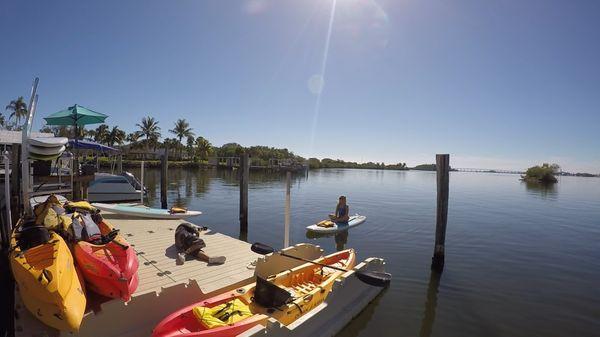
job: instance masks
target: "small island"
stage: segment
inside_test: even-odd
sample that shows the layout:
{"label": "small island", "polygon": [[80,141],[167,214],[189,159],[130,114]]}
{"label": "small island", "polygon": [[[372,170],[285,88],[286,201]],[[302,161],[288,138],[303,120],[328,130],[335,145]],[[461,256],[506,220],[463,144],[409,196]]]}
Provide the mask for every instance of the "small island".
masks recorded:
{"label": "small island", "polygon": [[521,180],[527,182],[531,182],[545,184],[553,184],[558,182],[556,175],[558,175],[560,170],[560,166],[556,164],[551,164],[545,163],[540,166],[538,165],[528,168],[525,175],[521,176]]}

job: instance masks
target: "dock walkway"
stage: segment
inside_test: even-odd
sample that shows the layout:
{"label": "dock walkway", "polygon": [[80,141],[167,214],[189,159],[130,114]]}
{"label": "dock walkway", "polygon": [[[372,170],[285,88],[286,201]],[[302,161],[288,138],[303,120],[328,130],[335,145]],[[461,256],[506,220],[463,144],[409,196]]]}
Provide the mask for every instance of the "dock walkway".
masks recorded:
{"label": "dock walkway", "polygon": [[210,255],[224,255],[227,259],[224,265],[210,265],[198,260],[188,260],[182,265],[175,264],[177,255],[174,243],[175,229],[183,220],[159,220],[124,217],[108,213],[103,213],[105,219],[118,228],[128,241],[136,250],[139,260],[139,285],[131,300],[125,304],[119,299],[97,304],[92,298],[87,308],[94,309],[86,314],[79,333],[74,334],[62,333],[48,327],[33,317],[20,301],[17,290],[16,302],[15,336],[97,336],[100,331],[106,336],[149,336],[155,323],[176,309],[211,296],[216,290],[234,289],[250,281],[254,274],[253,262],[260,256],[250,251],[250,244],[210,230],[201,232],[201,237],[206,243],[205,252]]}

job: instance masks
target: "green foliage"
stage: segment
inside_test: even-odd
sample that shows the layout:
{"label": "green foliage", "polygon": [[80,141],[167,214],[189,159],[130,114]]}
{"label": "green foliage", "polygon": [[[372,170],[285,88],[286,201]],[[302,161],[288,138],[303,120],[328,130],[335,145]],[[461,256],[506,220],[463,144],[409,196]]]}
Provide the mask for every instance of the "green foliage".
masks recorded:
{"label": "green foliage", "polygon": [[213,151],[213,147],[211,143],[208,140],[203,137],[199,136],[195,141],[196,150],[198,155],[200,159],[207,159],[209,155],[211,155]]}
{"label": "green foliage", "polygon": [[421,164],[411,168],[414,170],[431,171],[436,171],[437,169],[436,164]]}
{"label": "green foliage", "polygon": [[[40,133],[41,132],[53,133],[56,137],[60,137],[73,138],[74,134],[73,127],[71,126],[57,126],[51,127],[47,125],[40,129]],[[81,125],[78,129],[78,139],[81,139],[87,136],[92,137],[94,134],[94,130],[86,130]]]}
{"label": "green foliage", "polygon": [[120,145],[124,143],[127,138],[127,136],[126,132],[118,128],[118,126],[113,126],[107,137],[107,143],[109,146]]}
{"label": "green foliage", "polygon": [[22,95],[15,100],[11,100],[9,104],[5,108],[5,110],[11,112],[9,116],[9,120],[15,119],[15,124],[14,122],[13,128],[19,126],[21,118],[25,118],[28,114],[27,105]]}
{"label": "green foliage", "polygon": [[556,164],[551,164],[545,163],[540,166],[538,165],[528,168],[525,175],[524,180],[531,181],[535,181],[543,183],[555,183],[558,181],[555,176],[560,170],[560,166]]}
{"label": "green foliage", "polygon": [[177,137],[178,141],[177,147],[179,148],[179,155],[180,159],[182,158],[183,144],[182,142],[183,138],[191,137],[195,136],[189,124],[185,119],[179,119],[174,123],[174,128],[168,131],[172,133]]}
{"label": "green foliage", "polygon": [[227,143],[221,146],[222,147],[215,148],[215,155],[218,157],[237,157],[244,153],[245,148],[240,145],[241,144],[234,143]]}
{"label": "green foliage", "polygon": [[379,169],[402,170],[408,170],[406,163],[400,163],[388,165],[382,162],[380,163],[371,162],[363,163],[350,162],[344,161],[339,159],[335,160],[329,158],[325,158],[321,160],[317,158],[309,158],[308,161],[309,168],[313,169],[320,168],[344,168],[367,169]]}
{"label": "green foliage", "polygon": [[149,116],[143,118],[140,124],[135,125],[140,128],[139,135],[140,137],[144,137],[147,139],[157,139],[161,136],[160,132],[160,128],[158,125],[158,121],[155,120],[155,118]]}

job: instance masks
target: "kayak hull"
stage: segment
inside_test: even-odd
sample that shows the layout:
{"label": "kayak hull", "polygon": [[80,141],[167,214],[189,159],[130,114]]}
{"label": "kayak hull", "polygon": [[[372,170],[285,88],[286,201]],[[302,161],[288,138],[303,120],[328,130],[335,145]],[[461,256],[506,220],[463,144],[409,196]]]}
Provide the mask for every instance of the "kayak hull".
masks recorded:
{"label": "kayak hull", "polygon": [[169,210],[152,208],[140,207],[125,205],[114,204],[98,203],[92,203],[93,206],[103,211],[111,212],[117,214],[130,216],[143,218],[164,219],[183,219],[194,216],[200,215],[203,213],[199,211],[187,211],[184,213],[170,213]]}
{"label": "kayak hull", "polygon": [[11,244],[13,250],[10,257],[13,274],[18,285],[21,298],[25,306],[34,316],[47,325],[59,330],[73,332],[78,331],[85,312],[86,304],[86,299],[83,286],[73,262],[73,258],[65,241],[55,233],[51,233],[49,242],[29,249],[22,252],[16,245],[16,240],[14,232]]}
{"label": "kayak hull", "polygon": [[[268,318],[272,317],[284,324],[290,324],[323,302],[330,292],[334,282],[343,272],[307,263],[294,268],[269,277],[268,281],[293,293],[295,300],[277,310],[271,310],[263,307],[253,302],[254,290],[256,286],[255,282],[242,287],[187,306],[166,317],[157,325],[153,331],[152,337],[175,337],[210,336],[236,336],[256,325],[260,324],[265,325]],[[202,325],[192,312],[194,308],[199,306],[211,308],[236,299],[248,304],[253,315],[236,323],[225,326],[209,329]],[[317,262],[322,263],[344,269],[351,269],[355,263],[355,252],[350,249],[314,260]],[[320,276],[324,278],[319,282],[313,282]]]}
{"label": "kayak hull", "polygon": [[64,137],[36,137],[34,138],[30,138],[29,140],[29,144],[34,146],[41,147],[45,147],[54,148],[63,146],[67,144],[68,142],[68,138]]}
{"label": "kayak hull", "polygon": [[[76,243],[73,248],[76,262],[86,281],[89,289],[101,295],[111,298],[120,298],[127,302],[137,288],[139,282],[137,271],[139,267],[139,263],[135,251],[120,234],[114,240],[106,244],[98,245],[83,241]],[[104,236],[114,228],[104,220],[97,225]]]}
{"label": "kayak hull", "polygon": [[66,148],[64,145],[56,147],[42,147],[29,144],[28,148],[30,154],[43,155],[47,156],[50,155],[59,155],[63,153],[61,152],[64,152]]}
{"label": "kayak hull", "polygon": [[336,223],[331,227],[322,227],[315,224],[306,227],[307,230],[314,233],[325,234],[329,234],[341,232],[360,225],[366,221],[366,216],[356,214],[356,215],[351,216],[347,224]]}

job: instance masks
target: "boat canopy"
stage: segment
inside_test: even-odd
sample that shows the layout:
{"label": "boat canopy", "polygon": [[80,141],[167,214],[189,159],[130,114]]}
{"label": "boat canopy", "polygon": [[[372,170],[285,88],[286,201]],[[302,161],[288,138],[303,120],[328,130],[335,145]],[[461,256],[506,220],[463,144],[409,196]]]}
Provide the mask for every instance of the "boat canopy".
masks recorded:
{"label": "boat canopy", "polygon": [[108,146],[89,140],[81,140],[69,139],[69,147],[73,149],[90,150],[105,153],[118,153],[121,151],[117,149],[109,146]]}

